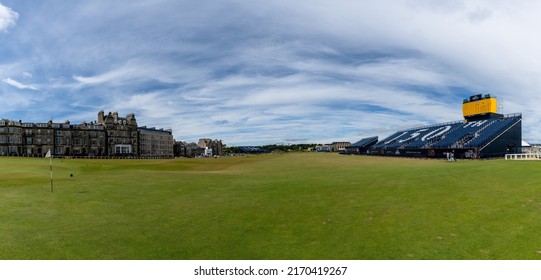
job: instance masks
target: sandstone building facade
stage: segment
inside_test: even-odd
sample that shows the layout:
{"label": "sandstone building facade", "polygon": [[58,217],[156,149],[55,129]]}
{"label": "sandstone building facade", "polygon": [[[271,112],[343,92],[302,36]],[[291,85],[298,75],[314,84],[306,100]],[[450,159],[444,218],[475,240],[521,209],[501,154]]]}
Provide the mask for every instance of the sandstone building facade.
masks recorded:
{"label": "sandstone building facade", "polygon": [[[120,117],[117,112],[105,114],[102,110],[98,114],[98,120],[90,123],[72,124],[68,121],[61,123],[55,123],[51,121],[44,123],[33,123],[9,120],[0,120],[0,155],[29,156],[43,156],[50,150],[54,156],[107,156],[128,157],[132,156],[139,157],[173,157],[173,148],[174,142],[171,130],[167,130],[142,127],[138,127],[136,119],[134,114],[129,114],[125,117]],[[144,144],[140,144],[143,140]]]}
{"label": "sandstone building facade", "polygon": [[206,150],[206,152],[205,156],[223,156],[223,152],[224,146],[221,141],[222,140],[215,139],[213,140],[209,138],[200,138],[197,146]]}
{"label": "sandstone building facade", "polygon": [[104,126],[107,136],[107,140],[106,147],[110,154],[119,155],[132,155],[137,154],[138,148],[138,139],[137,135],[138,131],[137,122],[133,113],[129,114],[125,117],[119,117],[118,113],[116,112],[105,115],[103,111],[98,112],[98,125]]}
{"label": "sandstone building facade", "polygon": [[174,141],[171,130],[156,129],[155,127],[149,128],[145,126],[138,128],[138,135],[139,155],[142,157],[160,157],[165,158],[174,157],[174,153],[173,149]]}
{"label": "sandstone building facade", "polygon": [[180,141],[175,142],[174,147],[174,155],[177,157],[202,157],[223,156],[225,146],[222,141],[217,139],[213,140],[209,138],[202,138],[196,143],[191,143]]}

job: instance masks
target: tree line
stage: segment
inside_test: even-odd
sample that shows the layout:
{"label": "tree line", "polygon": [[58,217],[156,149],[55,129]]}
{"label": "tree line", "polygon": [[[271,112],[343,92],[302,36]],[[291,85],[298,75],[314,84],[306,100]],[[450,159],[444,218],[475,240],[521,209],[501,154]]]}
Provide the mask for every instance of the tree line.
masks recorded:
{"label": "tree line", "polygon": [[[279,152],[302,151],[309,151],[307,150],[312,149],[321,144],[268,144],[270,145],[253,146],[256,147],[261,148],[269,151],[270,152]],[[226,147],[224,150],[225,153],[229,153],[232,154],[236,153],[240,153],[240,148],[237,146],[232,146],[230,147]]]}

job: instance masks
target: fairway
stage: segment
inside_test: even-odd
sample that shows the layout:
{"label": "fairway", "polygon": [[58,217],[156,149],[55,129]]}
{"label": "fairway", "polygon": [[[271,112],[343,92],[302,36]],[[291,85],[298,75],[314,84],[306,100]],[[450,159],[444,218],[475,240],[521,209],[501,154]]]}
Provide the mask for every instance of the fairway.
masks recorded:
{"label": "fairway", "polygon": [[48,159],[0,158],[0,231],[2,235],[0,246],[0,259],[267,259],[510,259],[541,259],[541,177],[538,172],[541,161],[460,161],[452,163],[441,160],[427,160],[340,155],[328,153],[287,153],[272,155],[195,159],[149,160],[97,160],[53,159],[55,191],[50,191]]}

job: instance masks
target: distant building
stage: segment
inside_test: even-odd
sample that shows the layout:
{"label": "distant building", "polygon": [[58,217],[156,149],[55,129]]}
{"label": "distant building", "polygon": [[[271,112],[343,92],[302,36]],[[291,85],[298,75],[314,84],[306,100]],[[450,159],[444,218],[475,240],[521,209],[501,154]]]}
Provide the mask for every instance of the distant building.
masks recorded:
{"label": "distant building", "polygon": [[225,146],[220,139],[201,138],[198,143],[176,142],[173,138],[172,129],[158,129],[153,127],[139,126],[133,113],[128,114],[124,117],[119,116],[118,112],[110,112],[106,114],[101,110],[96,121],[72,124],[68,121],[61,123],[50,121],[43,123],[34,123],[0,119],[0,156],[21,156],[42,157],[50,150],[53,156],[80,157],[132,157],[155,158],[190,157],[200,157],[223,156]]}
{"label": "distant building", "polygon": [[188,157],[187,154],[186,150],[187,142],[179,141],[175,141],[173,147],[174,156],[177,157]]}
{"label": "distant building", "polygon": [[[51,121],[44,123],[33,123],[9,120],[0,120],[0,155],[29,156],[43,156],[50,150],[53,155],[58,156],[117,156],[124,157],[128,156],[147,157],[173,157],[173,142],[171,130],[141,128],[141,133],[138,127],[134,114],[129,114],[125,117],[119,117],[117,112],[105,115],[103,111],[99,111],[97,122],[77,124],[72,124],[68,121],[61,123],[55,123]],[[141,136],[146,143],[142,150],[139,144]]]}
{"label": "distant building", "polygon": [[98,112],[98,124],[104,126],[107,133],[107,149],[110,155],[120,156],[127,155],[136,155],[138,150],[137,132],[138,132],[137,122],[134,114],[128,114],[125,118],[119,117],[118,112],[111,113],[110,111],[106,116],[103,111]]}
{"label": "distant building", "polygon": [[204,148],[200,148],[197,143],[191,142],[193,143],[190,143],[182,141],[176,141],[174,144],[174,149],[173,147],[175,157],[186,157],[190,158],[197,157],[201,156],[203,154],[205,150]]}
{"label": "distant building", "polygon": [[84,122],[84,123],[76,125],[71,125],[72,149],[72,154],[68,153],[65,155],[86,156],[104,156],[108,155],[106,143],[107,135],[104,126],[96,124],[95,122],[88,123]]}
{"label": "distant building", "polygon": [[341,152],[345,151],[347,147],[351,146],[351,143],[349,142],[334,142],[330,145],[333,147],[333,151]]}
{"label": "distant building", "polygon": [[213,140],[209,138],[202,138],[196,143],[190,143],[183,141],[178,141],[174,142],[174,146],[173,151],[175,157],[202,157],[223,156],[224,145],[223,145],[221,140]]}
{"label": "distant building", "polygon": [[198,146],[199,147],[207,150],[206,151],[204,155],[205,156],[223,156],[224,145],[223,145],[221,140],[217,140],[217,139],[213,140],[209,138],[201,138],[203,139],[199,139]]}
{"label": "distant building", "polygon": [[212,148],[206,147],[205,148],[203,155],[205,157],[211,157],[213,156],[213,152]]}
{"label": "distant building", "polygon": [[144,126],[138,128],[139,144],[139,156],[144,157],[149,157],[170,158],[174,156],[173,148],[174,142],[171,130],[156,129],[155,127],[149,128]]}
{"label": "distant building", "polygon": [[[4,155],[15,154],[22,154],[26,152],[26,146],[23,142],[23,136],[28,136],[22,133],[27,131],[22,129],[22,123],[10,120],[4,120],[6,119],[0,121],[0,154]],[[53,141],[52,131],[46,130],[48,131],[43,130],[44,138],[43,137],[44,142],[51,146]],[[28,137],[33,141],[33,128],[29,133]],[[41,130],[39,139],[41,140],[41,134]]]}
{"label": "distant building", "polygon": [[333,152],[333,146],[331,145],[319,145],[315,147],[315,151],[318,152]]}
{"label": "distant building", "polygon": [[541,153],[541,144],[531,144],[530,147],[530,151],[528,152],[533,153]]}

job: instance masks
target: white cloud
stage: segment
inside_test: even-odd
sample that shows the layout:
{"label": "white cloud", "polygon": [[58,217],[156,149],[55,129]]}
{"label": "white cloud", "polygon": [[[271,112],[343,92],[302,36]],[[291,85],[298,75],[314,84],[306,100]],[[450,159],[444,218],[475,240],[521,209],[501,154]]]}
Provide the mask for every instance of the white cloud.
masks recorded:
{"label": "white cloud", "polygon": [[35,86],[31,85],[27,85],[19,82],[13,79],[9,78],[6,78],[2,80],[3,82],[19,89],[24,89],[37,90],[39,89]]}
{"label": "white cloud", "polygon": [[0,3],[0,31],[4,31],[8,29],[10,27],[16,24],[16,22],[19,16],[19,14],[8,7],[5,6]]}
{"label": "white cloud", "polygon": [[198,70],[195,69],[188,73],[184,70],[179,69],[180,65],[176,65],[170,62],[154,61],[150,61],[143,58],[139,58],[123,62],[120,66],[105,64],[109,69],[98,74],[86,76],[80,75],[73,75],[72,77],[80,87],[95,85],[104,86],[115,86],[136,85],[147,82],[151,80],[164,83],[176,83],[184,81],[186,79],[194,79],[193,75],[197,75]]}
{"label": "white cloud", "polygon": [[124,82],[139,76],[137,68],[125,67],[120,67],[122,68],[115,69],[105,73],[93,76],[86,77],[78,75],[74,75],[73,78],[78,82],[83,85],[88,85],[108,83],[117,83]]}
{"label": "white cloud", "polygon": [[[141,125],[171,127],[175,135],[183,141],[205,136],[223,138],[228,144],[274,142],[289,138],[319,140],[378,135],[382,137],[398,129],[425,124],[459,120],[461,116],[461,100],[471,93],[490,93],[504,99],[505,113],[524,112],[524,135],[533,142],[541,142],[541,116],[534,105],[541,103],[541,60],[541,37],[537,36],[537,27],[541,25],[541,4],[535,1],[510,2],[477,0],[467,1],[400,0],[396,1],[327,1],[315,0],[241,1],[231,0],[220,4],[192,3],[188,1],[150,1],[140,2],[95,0],[88,2],[67,2],[61,6],[44,3],[22,6],[19,12],[26,17],[10,34],[1,35],[0,53],[10,66],[0,65],[0,74],[5,84],[22,89],[39,89],[61,103],[66,115],[94,116],[99,109],[122,113],[135,112]],[[18,14],[0,5],[0,31],[16,24]],[[26,96],[32,102],[45,95]],[[91,112],[74,114],[83,109]],[[26,84],[31,80],[39,83]]]}

